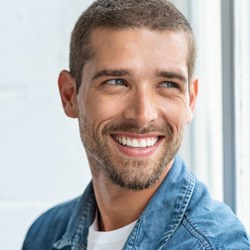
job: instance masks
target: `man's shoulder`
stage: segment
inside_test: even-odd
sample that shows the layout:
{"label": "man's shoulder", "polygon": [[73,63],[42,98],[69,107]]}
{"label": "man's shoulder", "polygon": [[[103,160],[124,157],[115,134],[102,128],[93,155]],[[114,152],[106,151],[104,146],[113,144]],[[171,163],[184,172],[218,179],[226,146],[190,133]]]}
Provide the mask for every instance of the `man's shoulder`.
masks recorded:
{"label": "man's shoulder", "polygon": [[[238,219],[230,216],[223,216],[223,214],[219,220],[217,216],[209,215],[204,215],[202,219],[198,216],[200,218],[185,216],[180,227],[182,232],[182,237],[186,236],[189,240],[186,242],[198,247],[193,249],[219,250],[226,249],[233,249],[250,250],[250,244],[247,233],[244,227]],[[217,215],[220,216],[219,212]]]}
{"label": "man's shoulder", "polygon": [[198,189],[198,194],[193,195],[197,197],[190,202],[190,206],[185,213],[184,218],[182,223],[182,227],[186,230],[189,235],[193,237],[196,241],[206,249],[246,249],[250,250],[250,245],[248,237],[245,229],[243,225],[237,217],[227,205],[221,202],[211,199],[205,186],[201,183],[197,183]]}
{"label": "man's shoulder", "polygon": [[26,236],[23,246],[22,250],[41,249],[52,249],[53,243],[59,239],[64,234],[73,211],[77,203],[79,202],[80,198],[75,198],[75,199],[62,203],[51,208],[37,218],[35,222],[31,226]]}

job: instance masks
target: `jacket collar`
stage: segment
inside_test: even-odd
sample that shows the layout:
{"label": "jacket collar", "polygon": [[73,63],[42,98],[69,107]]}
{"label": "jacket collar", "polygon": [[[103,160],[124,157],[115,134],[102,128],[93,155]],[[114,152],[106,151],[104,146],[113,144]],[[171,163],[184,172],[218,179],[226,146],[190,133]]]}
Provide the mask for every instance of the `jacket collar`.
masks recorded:
{"label": "jacket collar", "polygon": [[126,244],[124,249],[161,249],[168,241],[180,224],[184,216],[184,214],[187,208],[193,192],[195,184],[195,178],[186,168],[184,161],[177,155],[173,164],[167,176],[159,188],[152,198],[139,219]]}
{"label": "jacket collar", "polygon": [[92,183],[91,181],[85,190],[84,193],[76,206],[73,211],[66,230],[64,234],[61,239],[60,239],[52,245],[56,249],[61,249],[67,246],[71,246],[71,249],[78,250],[86,249],[87,243],[88,228],[92,223],[94,219],[97,205],[96,204]]}
{"label": "jacket collar", "polygon": [[[159,188],[150,201],[138,220],[125,245],[124,249],[158,249],[165,245],[180,224],[183,218],[193,192],[195,184],[195,178],[187,169],[181,157],[177,155],[171,168],[167,176]],[[86,249],[87,243],[88,228],[92,223],[94,219],[96,208],[96,203],[92,183],[90,183],[86,189],[81,199],[73,212],[65,233],[62,238],[53,245],[55,249],[61,249],[66,246],[71,246],[71,249],[78,250]]]}

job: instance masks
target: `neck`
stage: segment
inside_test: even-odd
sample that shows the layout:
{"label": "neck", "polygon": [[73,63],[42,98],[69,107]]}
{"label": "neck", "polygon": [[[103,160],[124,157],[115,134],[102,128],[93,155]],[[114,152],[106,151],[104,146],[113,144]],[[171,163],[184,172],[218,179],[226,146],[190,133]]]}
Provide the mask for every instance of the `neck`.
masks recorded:
{"label": "neck", "polygon": [[103,175],[100,171],[95,171],[92,167],[93,185],[96,199],[99,211],[98,221],[99,223],[99,231],[109,231],[117,229],[127,225],[137,220],[160,185],[164,179],[168,172],[173,162],[171,161],[166,168],[160,179],[151,187],[140,191],[130,190],[125,189],[111,183],[109,179]]}

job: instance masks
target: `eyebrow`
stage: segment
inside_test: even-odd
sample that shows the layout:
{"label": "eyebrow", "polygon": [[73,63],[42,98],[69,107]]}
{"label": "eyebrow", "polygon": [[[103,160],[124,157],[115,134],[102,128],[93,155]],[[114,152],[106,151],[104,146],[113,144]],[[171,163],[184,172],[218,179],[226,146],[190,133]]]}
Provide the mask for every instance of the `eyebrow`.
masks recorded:
{"label": "eyebrow", "polygon": [[117,76],[119,77],[124,76],[129,74],[129,72],[125,69],[118,69],[114,70],[110,69],[105,69],[101,70],[96,73],[95,74],[92,78],[92,80],[95,80],[101,77],[106,76]]}
{"label": "eyebrow", "polygon": [[157,77],[158,76],[166,78],[169,78],[178,79],[182,81],[183,82],[187,82],[187,79],[183,74],[175,72],[169,71],[160,71],[157,73]]}
{"label": "eyebrow", "polygon": [[[91,80],[95,80],[101,77],[106,76],[120,77],[129,75],[129,71],[125,69],[114,69],[116,70],[110,69],[103,69],[95,73]],[[162,77],[170,79],[178,79],[182,81],[183,82],[187,82],[187,79],[183,74],[171,71],[157,71],[156,75],[159,77]]]}

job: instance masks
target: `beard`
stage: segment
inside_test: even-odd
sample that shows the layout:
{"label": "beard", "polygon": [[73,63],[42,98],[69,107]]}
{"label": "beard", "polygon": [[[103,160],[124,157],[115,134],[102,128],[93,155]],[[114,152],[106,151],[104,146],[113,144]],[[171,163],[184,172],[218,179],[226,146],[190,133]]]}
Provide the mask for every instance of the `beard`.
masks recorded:
{"label": "beard", "polygon": [[[81,139],[86,151],[89,161],[93,164],[89,167],[95,168],[95,170],[103,174],[114,184],[122,188],[132,190],[142,190],[151,187],[159,180],[167,166],[177,153],[181,145],[184,131],[184,126],[182,125],[178,133],[175,135],[171,126],[168,124],[164,126],[151,125],[143,129],[136,127],[133,123],[124,122],[116,125],[108,124],[103,129],[101,135],[94,131],[93,127],[88,122],[86,117],[80,117],[79,123]],[[132,132],[140,134],[146,134],[152,132],[158,132],[164,135],[164,145],[161,145],[161,152],[157,159],[130,159],[123,157],[119,157],[119,155],[114,153],[109,143],[111,137],[114,132]]]}

